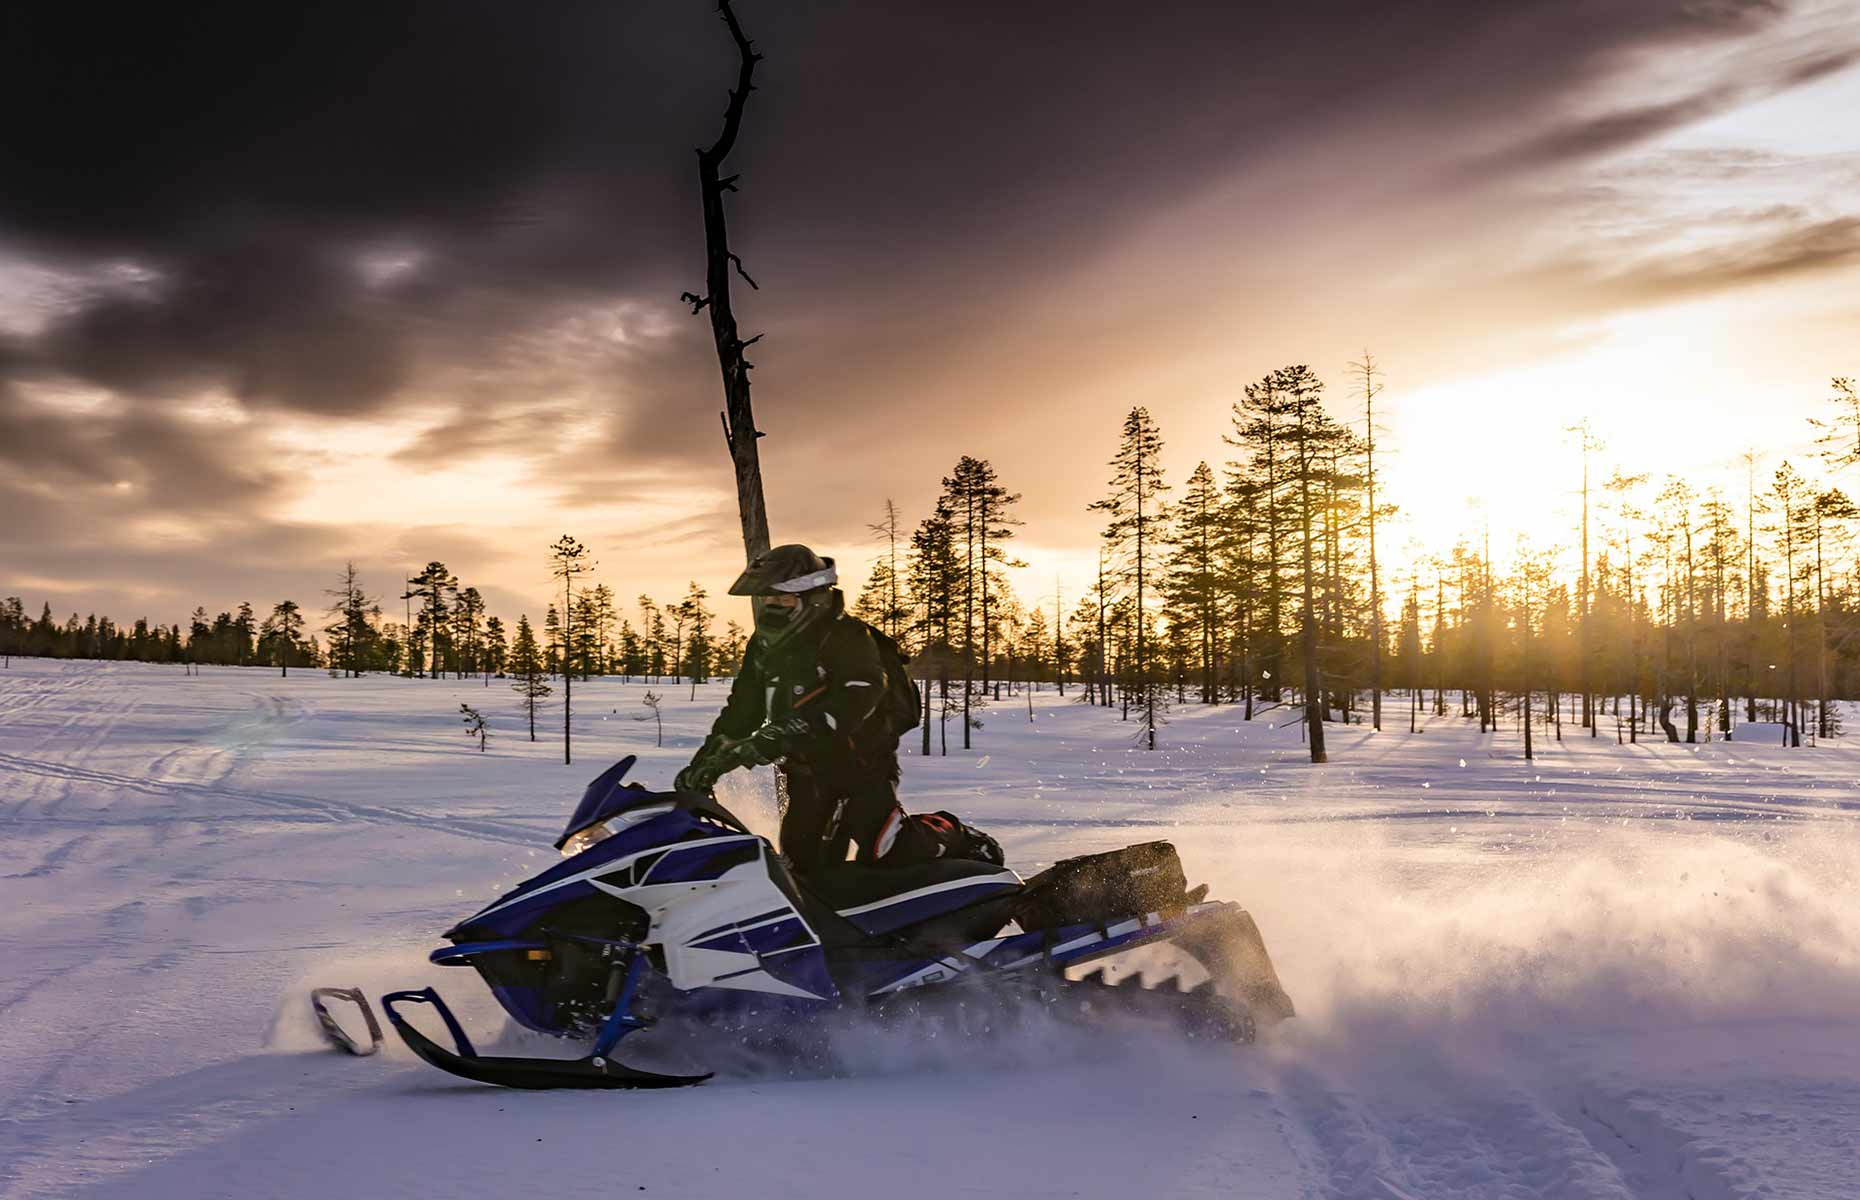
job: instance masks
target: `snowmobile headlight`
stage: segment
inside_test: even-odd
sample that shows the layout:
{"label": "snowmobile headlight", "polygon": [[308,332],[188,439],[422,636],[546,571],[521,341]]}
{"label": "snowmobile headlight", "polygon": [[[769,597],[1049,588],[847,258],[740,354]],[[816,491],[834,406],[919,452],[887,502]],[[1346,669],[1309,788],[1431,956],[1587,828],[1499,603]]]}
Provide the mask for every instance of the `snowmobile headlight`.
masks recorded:
{"label": "snowmobile headlight", "polygon": [[561,852],[564,857],[574,857],[623,829],[672,811],[677,807],[674,801],[640,807],[621,813],[605,821],[595,823],[577,832],[564,841]]}
{"label": "snowmobile headlight", "polygon": [[598,822],[577,832],[565,840],[560,851],[565,858],[573,857],[589,849],[596,844],[612,835],[612,831],[607,826],[607,822]]}

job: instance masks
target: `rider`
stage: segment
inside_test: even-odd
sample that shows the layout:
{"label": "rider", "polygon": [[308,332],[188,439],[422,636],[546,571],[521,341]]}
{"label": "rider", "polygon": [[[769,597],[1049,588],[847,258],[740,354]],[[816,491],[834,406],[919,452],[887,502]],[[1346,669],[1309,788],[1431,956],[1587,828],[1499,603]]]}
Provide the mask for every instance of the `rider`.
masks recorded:
{"label": "rider", "polygon": [[897,798],[899,737],[918,722],[915,694],[894,641],[846,612],[834,565],[805,546],[788,543],[759,554],[729,589],[730,595],[751,596],[755,627],[726,705],[704,743],[674,784],[681,791],[708,791],[720,776],[737,767],[776,763],[786,785],[787,805],[781,821],[780,844],[792,867],[802,875],[847,857],[848,845],[856,845],[858,861],[883,866],[909,866],[944,856],[1002,863],[1000,846],[947,813],[907,816]]}

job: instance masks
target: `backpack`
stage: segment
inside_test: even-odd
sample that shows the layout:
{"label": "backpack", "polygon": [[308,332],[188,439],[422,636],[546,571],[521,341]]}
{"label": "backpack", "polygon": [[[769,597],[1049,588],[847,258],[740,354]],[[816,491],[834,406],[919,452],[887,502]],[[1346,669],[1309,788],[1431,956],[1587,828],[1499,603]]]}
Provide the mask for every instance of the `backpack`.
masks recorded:
{"label": "backpack", "polygon": [[921,714],[921,697],[916,684],[909,676],[906,667],[907,659],[898,643],[882,631],[868,626],[885,673],[885,694],[869,719],[889,736],[899,737],[919,725]]}
{"label": "backpack", "polygon": [[1099,923],[1178,909],[1199,898],[1190,894],[1176,848],[1165,840],[1130,846],[1119,850],[1063,860],[1028,880],[1014,898],[1014,914],[1024,930],[1049,929],[1080,923]]}

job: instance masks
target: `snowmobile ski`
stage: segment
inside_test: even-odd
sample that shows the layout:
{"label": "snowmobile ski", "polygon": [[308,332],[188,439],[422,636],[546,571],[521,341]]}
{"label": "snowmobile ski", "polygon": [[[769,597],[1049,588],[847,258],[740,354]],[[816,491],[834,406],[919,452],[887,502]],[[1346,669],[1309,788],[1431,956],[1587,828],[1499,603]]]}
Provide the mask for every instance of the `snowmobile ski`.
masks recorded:
{"label": "snowmobile ski", "polygon": [[[711,1074],[683,1075],[663,1074],[629,1067],[600,1052],[578,1060],[568,1060],[478,1055],[449,1008],[433,988],[396,992],[382,997],[382,1006],[395,1030],[414,1053],[429,1064],[454,1075],[477,1082],[524,1090],[578,1089],[641,1089],[691,1086],[706,1081]],[[439,1012],[457,1046],[457,1053],[447,1050],[424,1035],[394,1007],[401,1002],[431,1003]]]}
{"label": "snowmobile ski", "polygon": [[[364,994],[358,989],[348,988],[320,987],[312,990],[310,997],[313,1010],[325,1039],[334,1047],[356,1056],[368,1056],[377,1053],[382,1042],[382,1031]],[[357,1007],[364,1021],[369,1040],[366,1046],[362,1044],[336,1020],[329,1005],[336,1000],[351,1003]]]}

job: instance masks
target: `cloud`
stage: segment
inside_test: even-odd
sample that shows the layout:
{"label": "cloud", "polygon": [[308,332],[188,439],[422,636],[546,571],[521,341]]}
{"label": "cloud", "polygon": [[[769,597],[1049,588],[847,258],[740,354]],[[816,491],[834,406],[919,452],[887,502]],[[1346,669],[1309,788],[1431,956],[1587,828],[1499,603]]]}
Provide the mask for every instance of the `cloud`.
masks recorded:
{"label": "cloud", "polygon": [[155,402],[207,391],[224,391],[251,408],[284,408],[346,416],[378,409],[406,383],[410,361],[408,339],[399,327],[406,315],[368,291],[351,264],[336,262],[326,248],[274,239],[257,239],[201,249],[161,274],[160,283],[146,295],[114,295],[87,306],[33,340],[33,367]]}
{"label": "cloud", "polygon": [[1830,271],[1860,263],[1860,215],[1823,220],[1803,220],[1800,213],[1785,208],[1749,215],[1752,223],[1775,227],[1759,235],[1639,262],[1605,276],[1608,287],[1626,299],[1660,301]]}
{"label": "cloud", "polygon": [[[509,4],[411,0],[395,4],[137,6],[107,21],[53,6],[16,6],[0,18],[0,250],[0,446],[18,494],[58,535],[13,540],[7,570],[93,572],[101,589],[139,575],[175,590],[235,585],[225,546],[294,548],[302,580],[321,578],[307,560],[384,536],[366,494],[342,499],[353,537],[315,535],[284,514],[341,455],[372,455],[384,480],[517,463],[521,489],[483,504],[633,537],[653,572],[686,575],[703,554],[728,561],[736,538],[709,330],[675,300],[702,272],[692,148],[714,136],[734,64],[706,4],[563,2],[544,18]],[[766,56],[738,157],[732,232],[765,290],[737,297],[745,330],[768,334],[753,357],[780,526],[854,538],[879,497],[924,495],[957,453],[995,436],[1038,441],[1023,488],[1070,498],[1078,426],[1141,389],[1174,387],[1177,363],[1227,354],[1231,328],[1264,330],[1330,286],[1317,270],[1292,271],[1336,239],[1305,224],[1321,208],[1339,230],[1402,217],[1384,205],[1455,203],[1516,176],[1584,165],[1753,93],[1824,75],[1852,58],[1843,48],[1734,61],[1703,85],[1653,96],[1607,88],[1637,56],[1757,42],[1791,18],[1784,5],[1680,0],[1279,6],[1090,3],[794,6],[741,0],[742,15]],[[1172,248],[1171,297],[1203,286],[1193,313],[1158,304],[1150,280],[1087,274],[1162,214],[1239,178],[1253,204],[1185,234]],[[1646,270],[1614,291],[1716,286],[1842,261],[1845,231],[1833,221],[1818,233]],[[147,553],[136,521],[212,531],[212,547]],[[489,532],[455,548],[482,572],[518,569]],[[411,430],[358,452],[339,430]],[[44,404],[60,391],[105,396],[92,411]],[[282,585],[292,567],[260,553],[251,569]],[[203,398],[239,419],[200,420]]]}
{"label": "cloud", "polygon": [[[1460,171],[1468,177],[1488,177],[1516,171],[1546,169],[1595,159],[1648,143],[1665,134],[1751,101],[1818,80],[1860,62],[1860,44],[1829,51],[1774,55],[1761,53],[1735,58],[1724,66],[1704,68],[1706,80],[1675,97],[1648,103],[1624,103],[1603,111],[1558,116],[1548,127],[1493,152],[1474,156],[1460,165]],[[1847,38],[1860,38],[1860,31],[1848,30]]]}
{"label": "cloud", "polygon": [[253,429],[208,429],[168,412],[137,407],[64,411],[24,399],[18,388],[0,390],[0,459],[16,478],[29,479],[42,488],[57,488],[71,505],[96,504],[118,521],[124,510],[186,518],[203,511],[254,511],[281,494],[285,479],[267,464],[268,455]]}

